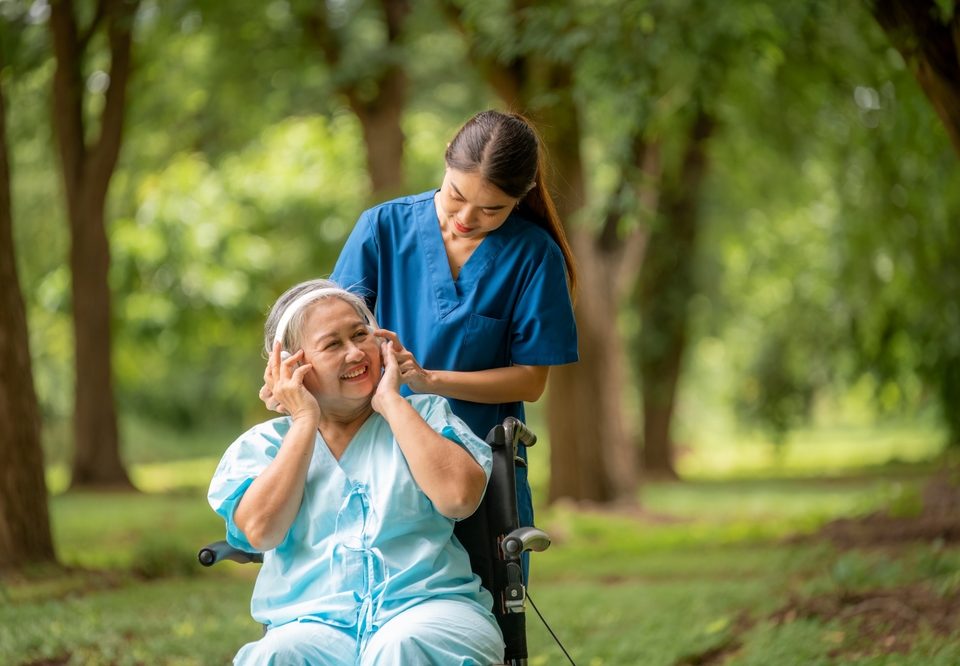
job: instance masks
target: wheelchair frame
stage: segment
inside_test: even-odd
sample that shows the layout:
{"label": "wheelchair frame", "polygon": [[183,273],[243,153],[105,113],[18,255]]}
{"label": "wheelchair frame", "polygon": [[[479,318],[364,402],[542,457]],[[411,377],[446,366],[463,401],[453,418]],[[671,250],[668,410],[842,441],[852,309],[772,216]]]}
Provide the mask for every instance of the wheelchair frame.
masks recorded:
{"label": "wheelchair frame", "polygon": [[[535,527],[519,525],[516,488],[516,466],[526,466],[525,460],[517,454],[519,445],[532,446],[536,443],[536,435],[515,417],[507,417],[503,423],[492,428],[485,439],[493,454],[493,467],[484,498],[473,515],[456,523],[454,533],[469,554],[471,567],[494,598],[493,612],[504,636],[505,649],[503,665],[512,666],[525,666],[528,658],[525,621],[526,595],[522,565],[523,553],[530,551],[541,552],[550,546],[549,535]],[[242,564],[263,562],[263,553],[251,553],[233,548],[224,540],[202,547],[198,553],[199,564],[208,567],[227,559]]]}

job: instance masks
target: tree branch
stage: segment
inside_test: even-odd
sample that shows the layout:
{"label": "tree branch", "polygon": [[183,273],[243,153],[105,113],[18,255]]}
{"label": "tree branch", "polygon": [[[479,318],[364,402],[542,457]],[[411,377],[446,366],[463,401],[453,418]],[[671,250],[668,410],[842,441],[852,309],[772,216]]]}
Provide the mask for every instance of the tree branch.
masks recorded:
{"label": "tree branch", "polygon": [[106,92],[104,109],[101,117],[100,136],[89,153],[90,186],[97,189],[91,194],[101,200],[105,198],[110,179],[116,165],[122,140],[126,93],[132,69],[132,35],[133,21],[139,0],[106,0],[107,29],[111,58],[109,87]]}
{"label": "tree branch", "polygon": [[80,185],[86,153],[84,124],[82,107],[83,87],[81,65],[84,53],[80,49],[75,13],[72,0],[53,0],[51,4],[50,27],[56,64],[53,86],[53,106],[54,126],[63,169],[68,205],[74,204]]}
{"label": "tree branch", "polygon": [[960,156],[960,11],[954,10],[954,14],[947,23],[941,19],[935,2],[914,0],[875,0],[871,6],[872,13],[894,46],[904,57],[941,120],[956,152]]}
{"label": "tree branch", "polygon": [[90,40],[95,33],[104,18],[106,10],[106,0],[98,0],[94,16],[86,30],[79,34],[78,41],[78,47],[81,52],[85,52]]}

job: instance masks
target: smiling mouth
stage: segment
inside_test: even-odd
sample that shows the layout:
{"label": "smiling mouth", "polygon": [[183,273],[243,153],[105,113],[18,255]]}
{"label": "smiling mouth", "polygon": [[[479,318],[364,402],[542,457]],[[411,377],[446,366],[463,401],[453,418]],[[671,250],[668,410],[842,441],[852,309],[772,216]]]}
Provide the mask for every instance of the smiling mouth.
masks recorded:
{"label": "smiling mouth", "polygon": [[458,232],[463,233],[468,233],[472,231],[471,227],[467,227],[458,221],[459,220],[454,219],[453,223]]}
{"label": "smiling mouth", "polygon": [[340,376],[340,379],[345,380],[349,380],[358,378],[364,376],[368,370],[368,366],[364,365],[354,370],[344,374]]}

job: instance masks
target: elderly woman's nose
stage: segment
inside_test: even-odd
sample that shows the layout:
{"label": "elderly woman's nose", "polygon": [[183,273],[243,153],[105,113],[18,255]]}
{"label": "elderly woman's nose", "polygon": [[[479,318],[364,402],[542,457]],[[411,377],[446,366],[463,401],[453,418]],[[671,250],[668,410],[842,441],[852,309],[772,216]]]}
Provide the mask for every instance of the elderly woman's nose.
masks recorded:
{"label": "elderly woman's nose", "polygon": [[364,352],[360,345],[355,341],[352,340],[346,343],[347,358],[352,359],[361,358],[364,354]]}

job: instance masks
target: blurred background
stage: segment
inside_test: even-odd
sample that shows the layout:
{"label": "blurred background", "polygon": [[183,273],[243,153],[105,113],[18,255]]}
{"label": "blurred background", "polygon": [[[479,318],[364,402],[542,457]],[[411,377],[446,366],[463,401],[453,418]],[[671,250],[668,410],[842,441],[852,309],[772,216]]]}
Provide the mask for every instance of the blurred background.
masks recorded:
{"label": "blurred background", "polygon": [[[59,65],[52,44],[50,3],[3,1],[4,69],[14,244],[26,313],[47,466],[67,471],[73,454],[73,403],[86,378],[76,378],[70,230],[102,227],[109,242],[108,290],[82,282],[94,298],[109,298],[109,335],[90,334],[95,350],[108,345],[123,464],[219,454],[228,440],[196,435],[211,429],[232,433],[265,416],[256,392],[264,364],[259,351],[265,310],[289,284],[328,273],[360,210],[378,201],[439,186],[445,144],[463,121],[482,108],[516,108],[540,123],[555,169],[552,180],[584,277],[578,304],[584,360],[603,375],[606,395],[589,396],[574,417],[597,432],[612,431],[635,451],[638,470],[647,443],[652,472],[709,474],[747,465],[802,463],[805,449],[829,445],[830,430],[854,429],[860,462],[931,456],[960,437],[960,271],[957,228],[960,170],[945,131],[902,57],[867,10],[825,2],[746,2],[715,9],[698,2],[483,3],[317,2],[123,2],[117,24],[133,32],[117,116],[104,113],[113,84],[107,19],[93,19],[100,2],[75,2],[76,42]],[[114,131],[119,158],[110,173],[88,169],[78,180],[106,179],[102,218],[80,211],[69,221],[60,145],[74,141],[91,161]],[[53,107],[58,66],[76,79],[67,102]],[[95,250],[74,269],[97,273]],[[73,198],[96,197],[97,184],[80,185]],[[598,412],[623,421],[619,428],[595,423]],[[57,473],[52,488],[64,489],[70,475]],[[592,367],[569,378],[590,380]],[[598,446],[623,446],[608,436]]]}
{"label": "blurred background", "polygon": [[[950,468],[960,442],[960,87],[956,2],[742,0],[731,4],[684,0],[272,0],[0,0],[1,191],[4,311],[0,461],[9,472],[0,483],[0,567],[21,570],[25,561],[89,565],[83,539],[71,542],[74,511],[103,511],[118,488],[203,505],[202,493],[221,453],[239,432],[269,416],[259,400],[263,319],[275,297],[296,281],[328,275],[360,211],[375,202],[440,186],[445,144],[464,121],[484,108],[517,109],[537,123],[549,152],[552,186],[582,273],[577,305],[582,361],[553,371],[548,393],[528,414],[542,444],[530,452],[534,496],[561,531],[572,528],[547,507],[615,507],[617,511],[683,513],[688,489],[726,481],[815,479],[890,472],[925,478]],[[899,476],[868,488],[872,498],[904,498]],[[834,496],[816,510],[821,517],[852,508]],[[12,654],[27,663],[43,649],[19,646]],[[695,514],[713,501],[697,494]]]}

